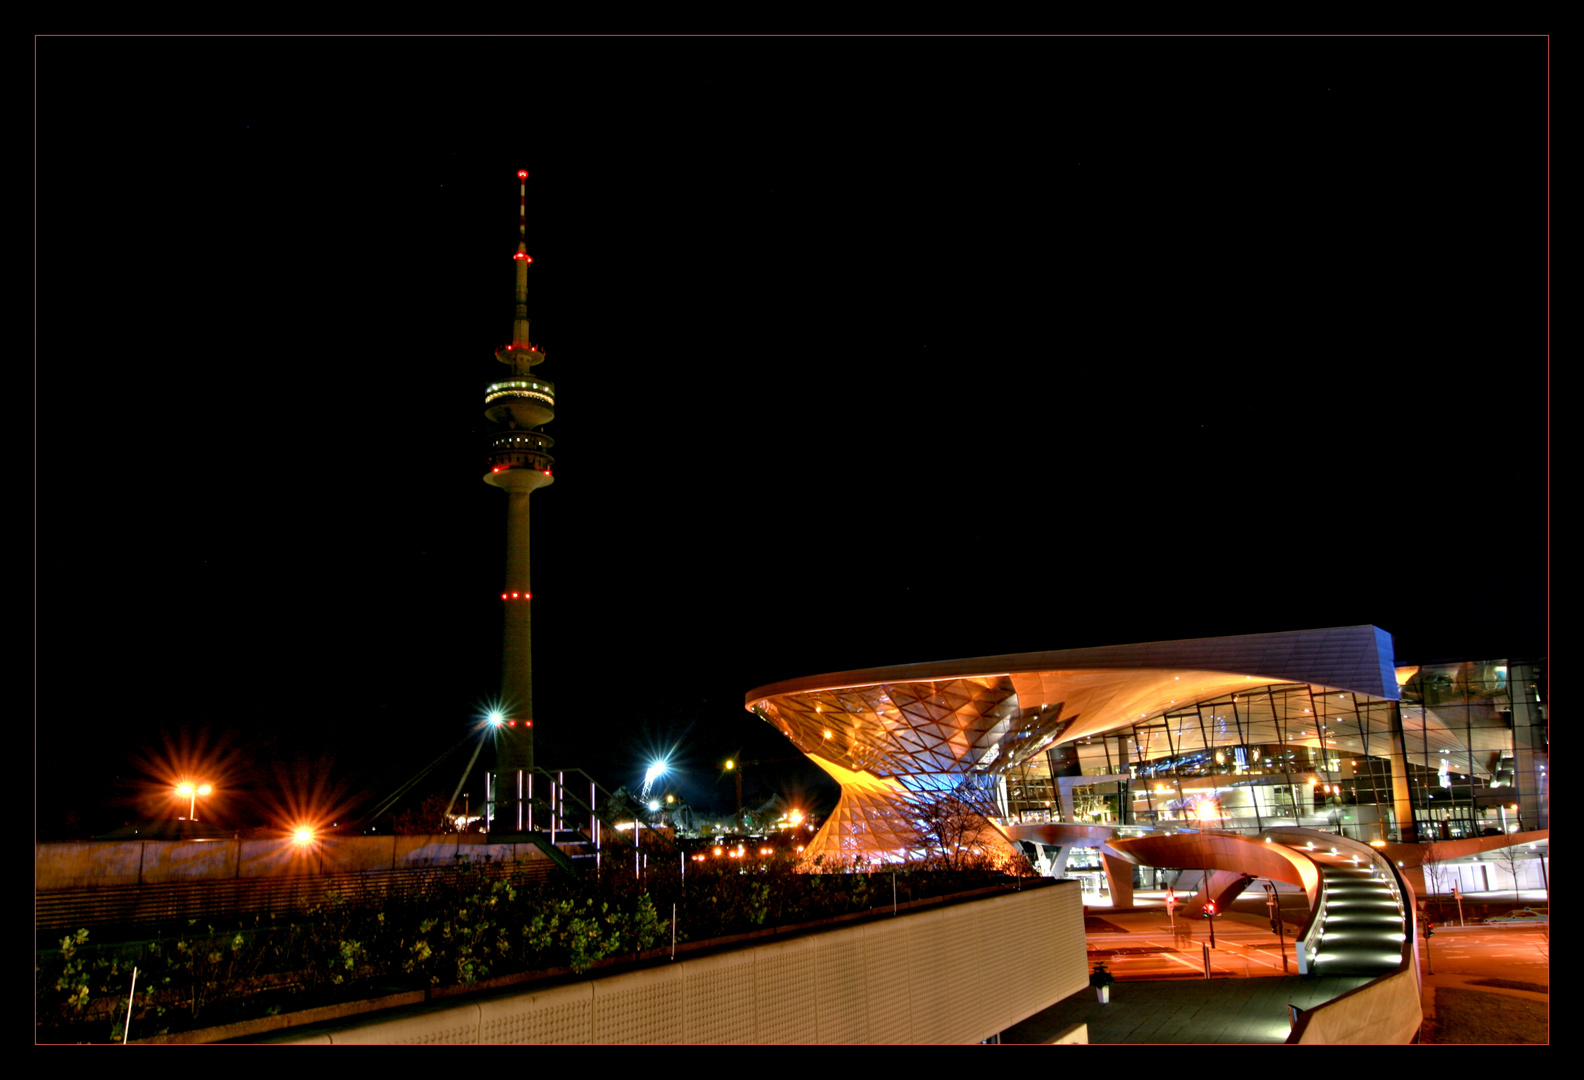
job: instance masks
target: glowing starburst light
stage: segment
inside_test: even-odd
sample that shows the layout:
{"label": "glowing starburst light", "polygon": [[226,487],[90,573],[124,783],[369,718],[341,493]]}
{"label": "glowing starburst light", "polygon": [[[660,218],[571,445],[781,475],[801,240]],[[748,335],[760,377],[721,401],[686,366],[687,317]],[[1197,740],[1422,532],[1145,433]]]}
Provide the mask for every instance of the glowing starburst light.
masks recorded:
{"label": "glowing starburst light", "polygon": [[668,769],[668,761],[661,759],[652,763],[646,771],[643,785],[641,790],[640,799],[647,800],[655,781],[666,773]]}

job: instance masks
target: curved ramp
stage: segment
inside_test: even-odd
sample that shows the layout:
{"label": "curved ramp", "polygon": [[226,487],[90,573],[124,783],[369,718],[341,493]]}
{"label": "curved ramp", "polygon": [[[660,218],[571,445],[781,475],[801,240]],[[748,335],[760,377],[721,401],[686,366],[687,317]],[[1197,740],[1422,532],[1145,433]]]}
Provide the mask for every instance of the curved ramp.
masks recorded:
{"label": "curved ramp", "polygon": [[[1266,877],[1303,888],[1312,909],[1319,899],[1321,877],[1319,866],[1305,854],[1285,845],[1229,834],[1198,832],[1111,840],[1109,846],[1125,858],[1143,865],[1206,870],[1229,871],[1236,876],[1222,884],[1221,891],[1232,896],[1241,891],[1244,877]],[[1218,887],[1212,877],[1210,892]]]}

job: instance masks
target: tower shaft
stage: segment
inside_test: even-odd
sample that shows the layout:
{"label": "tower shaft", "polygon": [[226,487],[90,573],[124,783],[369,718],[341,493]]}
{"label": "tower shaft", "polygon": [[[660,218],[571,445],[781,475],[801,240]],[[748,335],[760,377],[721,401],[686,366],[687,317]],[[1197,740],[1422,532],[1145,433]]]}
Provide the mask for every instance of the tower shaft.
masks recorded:
{"label": "tower shaft", "polygon": [[[528,770],[533,768],[533,686],[531,601],[508,600],[504,603],[502,660],[500,698],[505,717],[525,726],[521,732],[509,732],[500,744],[499,763],[500,770]],[[508,492],[506,558],[504,593],[531,597],[530,564],[530,490]]]}

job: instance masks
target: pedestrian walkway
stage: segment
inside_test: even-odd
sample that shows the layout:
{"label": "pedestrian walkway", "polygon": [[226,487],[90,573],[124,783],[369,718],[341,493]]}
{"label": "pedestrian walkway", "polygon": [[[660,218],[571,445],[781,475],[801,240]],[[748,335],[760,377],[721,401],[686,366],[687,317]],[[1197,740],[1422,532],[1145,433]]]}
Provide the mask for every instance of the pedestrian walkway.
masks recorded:
{"label": "pedestrian walkway", "polygon": [[1118,982],[1111,987],[1111,1003],[1101,1006],[1094,991],[1086,988],[1002,1033],[1003,1043],[1047,1043],[1075,1024],[1087,1025],[1090,1044],[1281,1044],[1291,1032],[1289,1005],[1308,1010],[1369,981],[1370,977],[1306,977],[1290,976],[1247,979],[1144,981]]}
{"label": "pedestrian walkway", "polygon": [[[1426,1043],[1549,1043],[1549,927],[1517,926],[1494,930],[1478,926],[1439,926],[1429,951],[1435,955],[1427,960],[1421,944],[1422,1002],[1424,1020],[1419,1041]],[[1472,939],[1488,943],[1485,948],[1470,943]]]}

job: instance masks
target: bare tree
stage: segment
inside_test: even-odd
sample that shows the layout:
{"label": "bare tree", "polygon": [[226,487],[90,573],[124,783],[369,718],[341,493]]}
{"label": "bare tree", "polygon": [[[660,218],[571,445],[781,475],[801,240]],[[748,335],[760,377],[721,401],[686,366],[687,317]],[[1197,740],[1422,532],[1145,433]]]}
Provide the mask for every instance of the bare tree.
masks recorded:
{"label": "bare tree", "polygon": [[1447,890],[1447,884],[1452,874],[1446,847],[1438,843],[1432,843],[1424,850],[1421,861],[1421,868],[1431,895],[1436,897],[1438,905],[1444,902],[1441,897]]}
{"label": "bare tree", "polygon": [[987,810],[994,809],[986,800],[975,797],[975,792],[960,789],[954,792],[921,797],[914,803],[913,814],[918,846],[925,852],[926,861],[946,869],[1009,869],[1005,842],[987,817]]}
{"label": "bare tree", "polygon": [[1512,880],[1513,887],[1516,900],[1521,901],[1518,877],[1518,870],[1523,861],[1521,845],[1507,845],[1496,850],[1493,854],[1496,860],[1507,869]]}

